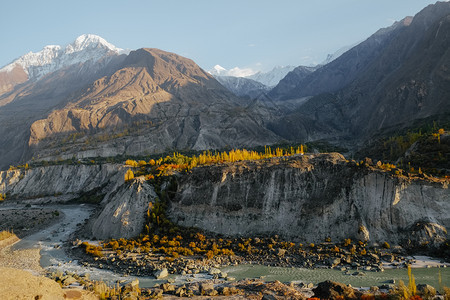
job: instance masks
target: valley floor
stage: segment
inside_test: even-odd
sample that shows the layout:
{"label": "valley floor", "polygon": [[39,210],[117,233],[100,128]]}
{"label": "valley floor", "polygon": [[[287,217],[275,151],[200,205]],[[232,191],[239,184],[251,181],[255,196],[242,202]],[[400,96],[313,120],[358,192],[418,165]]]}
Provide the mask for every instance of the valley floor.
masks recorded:
{"label": "valley floor", "polygon": [[[268,299],[305,299],[314,295],[313,287],[318,287],[310,283],[294,282],[287,284],[277,281],[265,281],[264,278],[236,280],[217,268],[220,267],[254,263],[274,266],[291,267],[296,266],[314,268],[319,266],[338,269],[346,268],[350,272],[363,272],[372,271],[370,265],[378,269],[389,260],[396,267],[404,267],[406,263],[413,263],[413,261],[397,253],[385,250],[376,254],[370,250],[364,257],[356,255],[349,260],[343,259],[339,262],[329,255],[336,245],[329,243],[319,245],[301,252],[297,248],[297,256],[281,248],[282,241],[276,241],[280,247],[259,255],[249,255],[219,256],[209,259],[202,257],[182,257],[171,262],[163,255],[155,253],[139,253],[138,249],[118,253],[110,250],[103,250],[103,256],[98,258],[85,254],[81,246],[72,249],[73,242],[69,243],[74,237],[67,234],[76,228],[80,218],[72,216],[73,222],[65,215],[70,211],[81,210],[77,207],[62,206],[59,210],[53,205],[45,209],[38,207],[23,207],[24,215],[33,220],[37,226],[29,230],[23,226],[16,227],[23,236],[20,244],[27,244],[31,249],[16,250],[19,240],[14,234],[0,242],[0,282],[9,284],[0,287],[0,298],[7,299],[42,295],[44,299],[57,299],[63,297],[67,299],[87,299],[96,297],[92,293],[80,288],[93,290],[97,286],[97,295],[106,295],[95,282],[72,271],[63,263],[58,272],[45,275],[51,279],[42,277],[44,270],[41,266],[42,258],[39,247],[45,240],[50,238],[58,242],[57,246],[61,245],[69,255],[70,259],[79,259],[82,265],[80,269],[108,269],[117,274],[153,276],[158,270],[176,274],[185,281],[175,280],[171,274],[162,275],[157,286],[147,287],[142,283],[140,291],[133,283],[131,276],[121,289],[128,295],[138,295],[138,290],[143,300],[155,297],[173,298],[181,296],[189,296],[198,299],[205,299],[212,296],[225,299],[260,299],[264,296]],[[12,222],[16,219],[17,210],[1,206],[0,211],[5,221]],[[266,239],[258,239],[261,249],[267,248]],[[82,286],[75,288],[69,282],[78,282]],[[345,246],[339,245],[341,253],[346,253]],[[356,293],[360,297],[360,293],[352,289],[347,292]],[[386,285],[384,292],[395,285]],[[64,289],[55,282],[60,282]],[[357,251],[363,250],[357,246]],[[379,255],[379,261],[374,257]],[[334,286],[327,289],[339,288]],[[381,264],[381,257],[385,262]]]}

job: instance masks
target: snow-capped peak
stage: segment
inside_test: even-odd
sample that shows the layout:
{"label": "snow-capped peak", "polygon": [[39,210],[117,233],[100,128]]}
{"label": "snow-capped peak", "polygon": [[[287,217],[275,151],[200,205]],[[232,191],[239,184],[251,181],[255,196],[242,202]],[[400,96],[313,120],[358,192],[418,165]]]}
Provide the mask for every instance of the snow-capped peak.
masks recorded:
{"label": "snow-capped peak", "polygon": [[224,74],[228,71],[226,69],[219,65],[215,65],[212,69],[212,70],[209,71],[210,74],[214,76],[219,76],[226,75]]}
{"label": "snow-capped peak", "polygon": [[47,74],[72,65],[89,61],[95,62],[107,56],[118,55],[124,53],[124,50],[116,47],[99,36],[91,34],[83,34],[77,38],[74,42],[68,45],[64,48],[58,45],[50,45],[46,46],[40,51],[35,53],[30,52],[22,56],[0,70],[0,72],[10,72],[16,67],[22,67],[24,71],[28,74],[29,79],[38,79]]}
{"label": "snow-capped peak", "polygon": [[91,34],[84,34],[80,36],[73,42],[66,47],[65,51],[67,54],[70,53],[82,51],[86,49],[91,48],[102,47],[118,53],[122,51],[122,49],[116,47],[105,40],[99,36]]}

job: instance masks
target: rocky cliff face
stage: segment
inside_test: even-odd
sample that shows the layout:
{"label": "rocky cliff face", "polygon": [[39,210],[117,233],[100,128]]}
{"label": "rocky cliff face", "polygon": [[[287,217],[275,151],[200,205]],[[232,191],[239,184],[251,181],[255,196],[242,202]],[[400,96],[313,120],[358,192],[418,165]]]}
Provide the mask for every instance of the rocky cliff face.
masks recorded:
{"label": "rocky cliff face", "polygon": [[150,209],[149,205],[154,202],[157,196],[152,186],[148,184],[140,177],[129,184],[125,184],[108,194],[103,201],[105,205],[98,216],[92,219],[89,223],[88,227],[93,237],[104,239],[113,238],[129,238],[138,236],[142,232],[145,222],[145,215],[148,209]]}
{"label": "rocky cliff face", "polygon": [[[168,216],[179,225],[197,227],[220,234],[249,236],[278,234],[290,239],[306,242],[321,242],[330,236],[334,242],[348,238],[384,242],[418,245],[425,244],[438,244],[448,238],[447,230],[450,226],[450,193],[448,181],[400,177],[396,177],[387,172],[349,162],[339,153],[276,158],[268,160],[234,163],[194,168],[189,174],[177,175],[178,186],[176,195],[170,202]],[[75,198],[86,192],[93,191],[104,196],[98,211],[89,221],[87,234],[101,239],[137,236],[143,230],[146,212],[157,197],[153,187],[141,178],[124,183],[125,166],[105,164],[92,166],[80,165],[62,165],[0,172],[0,193],[7,193],[7,199],[35,198],[58,195],[67,200]]]}
{"label": "rocky cliff face", "polygon": [[98,211],[91,217],[87,226],[87,235],[102,239],[113,238],[133,238],[141,233],[145,223],[145,215],[151,202],[155,201],[156,195],[152,186],[148,185],[141,177],[129,182],[124,182],[124,177],[127,167],[116,164],[105,164],[103,165],[62,165],[42,167],[25,170],[0,171],[0,193],[7,194],[6,203],[11,199],[21,200],[25,198],[31,199],[36,198],[36,203],[46,203],[52,199],[59,201],[67,201],[88,193],[104,196]]}
{"label": "rocky cliff face", "polygon": [[185,226],[193,226],[221,234],[250,236],[278,234],[291,239],[313,242],[323,241],[329,236],[335,241],[340,241],[346,238],[365,239],[375,242],[407,243],[409,238],[415,244],[427,242],[438,243],[443,241],[447,235],[445,228],[449,228],[450,192],[447,184],[393,177],[388,173],[357,166],[347,162],[340,154],[325,154],[313,156],[303,156],[275,159],[263,162],[244,162],[231,165],[206,167],[194,169],[189,176],[179,178],[178,193],[171,203],[169,214],[173,221]]}
{"label": "rocky cliff face", "polygon": [[12,198],[33,198],[45,196],[60,195],[67,195],[75,197],[81,193],[104,187],[110,190],[115,190],[124,180],[125,168],[119,165],[107,164],[103,165],[60,165],[34,168],[26,170],[22,169],[0,172],[0,193],[6,194]]}

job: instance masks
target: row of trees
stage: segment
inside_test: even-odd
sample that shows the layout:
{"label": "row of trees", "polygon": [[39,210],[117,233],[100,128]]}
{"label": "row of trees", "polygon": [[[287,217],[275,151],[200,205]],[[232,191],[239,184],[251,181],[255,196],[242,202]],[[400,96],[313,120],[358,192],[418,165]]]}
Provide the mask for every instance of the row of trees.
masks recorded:
{"label": "row of trees", "polygon": [[[187,156],[179,153],[174,153],[170,156],[162,157],[156,160],[152,159],[147,162],[143,160],[137,161],[128,159],[125,163],[127,165],[134,168],[140,168],[139,173],[142,175],[146,175],[146,179],[152,179],[156,177],[171,175],[175,171],[187,171],[198,166],[208,165],[220,163],[243,161],[250,161],[266,159],[276,157],[290,156],[304,154],[307,146],[301,145],[296,148],[292,147],[285,149],[281,148],[277,148],[273,150],[269,147],[265,147],[264,152],[251,151],[244,149],[234,149],[229,151],[217,152],[205,151],[198,155]],[[130,169],[125,176],[125,181],[130,180],[134,178],[134,174]],[[150,169],[150,174],[146,174],[144,173]]]}

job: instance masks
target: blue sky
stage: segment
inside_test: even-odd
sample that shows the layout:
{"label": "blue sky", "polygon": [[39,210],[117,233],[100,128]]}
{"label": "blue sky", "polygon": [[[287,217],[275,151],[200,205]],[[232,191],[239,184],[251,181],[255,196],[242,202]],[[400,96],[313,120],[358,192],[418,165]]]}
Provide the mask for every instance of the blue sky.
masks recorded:
{"label": "blue sky", "polygon": [[54,1],[15,0],[2,2],[0,21],[0,66],[4,66],[16,58],[30,51],[35,52],[50,44],[65,45],[73,41],[78,36],[85,33],[98,34],[117,47],[133,49],[145,47],[152,47],[174,52],[192,59],[207,71],[217,64],[229,69],[235,67],[266,71],[277,65],[308,65],[322,62],[328,53],[332,53],[342,47],[363,40],[380,28],[389,26],[395,21],[414,14],[435,1],[419,0],[319,0],[312,1],[292,0],[267,1],[263,0],[173,0],[155,1],[132,0],[124,1],[104,0]]}

